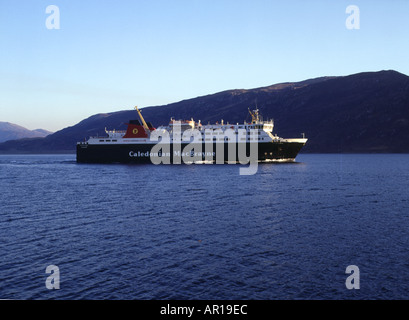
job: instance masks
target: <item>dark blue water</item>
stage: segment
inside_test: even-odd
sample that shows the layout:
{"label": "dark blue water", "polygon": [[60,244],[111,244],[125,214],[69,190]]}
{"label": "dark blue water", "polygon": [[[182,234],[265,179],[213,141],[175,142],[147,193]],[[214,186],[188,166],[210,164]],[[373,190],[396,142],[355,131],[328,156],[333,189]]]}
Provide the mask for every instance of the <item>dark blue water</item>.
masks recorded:
{"label": "dark blue water", "polygon": [[[409,299],[409,155],[301,155],[294,164],[259,164],[257,175],[239,176],[239,165],[92,165],[76,164],[74,155],[34,155],[0,156],[0,298],[5,299]],[[48,276],[45,272],[48,265],[57,265],[60,271],[60,290],[48,290],[45,283]],[[347,289],[345,283],[348,276],[345,272],[347,265],[358,265],[360,273],[360,289]]]}

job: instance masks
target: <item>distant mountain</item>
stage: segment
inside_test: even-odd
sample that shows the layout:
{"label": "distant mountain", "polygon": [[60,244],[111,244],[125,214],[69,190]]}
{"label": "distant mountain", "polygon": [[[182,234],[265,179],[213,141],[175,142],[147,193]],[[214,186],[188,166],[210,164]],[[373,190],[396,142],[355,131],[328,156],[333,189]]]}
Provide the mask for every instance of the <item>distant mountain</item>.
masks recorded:
{"label": "distant mountain", "polygon": [[45,137],[53,132],[41,129],[31,130],[27,129],[23,127],[12,123],[6,122],[0,122],[0,142],[25,138]]}
{"label": "distant mountain", "polygon": [[[232,123],[250,121],[247,108],[257,106],[264,118],[274,118],[275,122],[274,132],[285,138],[301,137],[304,132],[309,139],[302,152],[332,153],[337,152],[350,153],[397,152],[395,153],[409,152],[409,77],[395,71],[380,71],[378,72],[367,72],[339,77],[324,77],[291,83],[283,83],[255,89],[243,89],[229,90],[162,106],[142,108],[142,112],[146,121],[152,122],[154,126],[167,124],[171,116],[177,119],[199,119],[204,123],[223,120]],[[104,128],[121,130],[125,128],[125,122],[138,117],[136,111],[130,110],[92,116],[71,127],[66,128],[44,138],[26,139],[7,142],[0,144],[0,153],[25,152],[47,153],[45,152],[74,152],[77,141],[82,141],[92,135],[104,135]]]}

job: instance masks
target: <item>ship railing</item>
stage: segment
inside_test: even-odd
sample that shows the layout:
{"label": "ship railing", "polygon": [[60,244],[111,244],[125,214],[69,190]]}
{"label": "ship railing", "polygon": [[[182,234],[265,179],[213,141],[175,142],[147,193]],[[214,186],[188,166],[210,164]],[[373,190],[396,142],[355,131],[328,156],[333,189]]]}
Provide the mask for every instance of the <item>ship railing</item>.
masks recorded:
{"label": "ship railing", "polygon": [[111,135],[114,134],[124,134],[127,132],[123,130],[112,130],[108,131],[109,130],[105,131],[108,135],[109,136],[102,136],[98,135],[94,136],[90,136],[90,139],[96,139],[109,137],[110,133]]}
{"label": "ship railing", "polygon": [[274,121],[272,120],[268,120],[266,121],[260,121],[254,122],[257,124],[274,124]]}
{"label": "ship railing", "polygon": [[108,130],[105,132],[110,133],[126,133],[126,130]]}

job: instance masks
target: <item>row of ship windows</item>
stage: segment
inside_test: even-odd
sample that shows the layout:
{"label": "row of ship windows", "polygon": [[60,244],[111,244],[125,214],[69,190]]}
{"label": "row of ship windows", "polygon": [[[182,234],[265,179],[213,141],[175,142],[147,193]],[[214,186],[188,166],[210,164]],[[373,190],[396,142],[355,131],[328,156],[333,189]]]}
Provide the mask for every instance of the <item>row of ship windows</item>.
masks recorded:
{"label": "row of ship windows", "polygon": [[[264,140],[264,138],[262,138],[258,137],[257,139],[253,138],[240,138],[241,141],[250,140]],[[224,137],[226,138],[219,138],[218,141],[230,141],[230,138]],[[117,142],[117,140],[102,140],[102,139],[98,141],[101,142]],[[211,141],[212,139],[210,138],[206,138],[205,141]],[[213,136],[213,141],[217,141],[217,138]],[[203,139],[198,139],[198,141],[203,141]]]}
{"label": "row of ship windows", "polygon": [[[244,129],[256,129],[263,130],[263,125],[248,126],[244,125],[239,125],[235,128]],[[219,128],[209,127],[212,129],[213,129],[217,130],[221,128]],[[232,127],[228,128],[227,129],[235,129]],[[272,127],[270,126],[266,126],[266,128]],[[223,128],[225,129],[227,128]],[[202,128],[201,130],[203,130]]]}
{"label": "row of ship windows", "polygon": [[[226,133],[222,132],[205,132],[206,135],[215,135],[220,134],[218,135],[223,135]],[[260,135],[261,135],[261,131],[257,131],[257,134]],[[238,132],[236,131],[233,133],[238,134]],[[202,135],[205,133],[201,132]]]}
{"label": "row of ship windows", "polygon": [[[260,138],[255,139],[257,138],[240,138],[241,141],[250,140],[264,140],[264,138],[262,138],[258,137]],[[223,140],[223,138],[219,138],[218,140],[221,141],[230,141],[230,138],[225,137]],[[210,138],[206,138],[205,141],[211,141],[212,139]],[[216,136],[215,138],[214,136],[213,141],[217,141],[217,140]],[[202,139],[198,139],[199,141],[203,141]]]}

